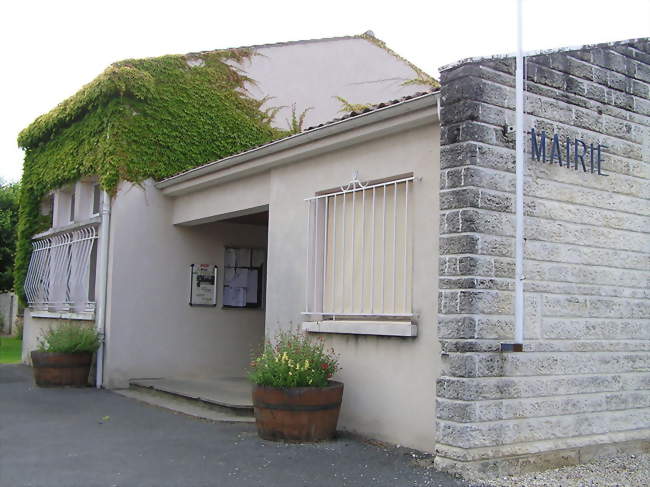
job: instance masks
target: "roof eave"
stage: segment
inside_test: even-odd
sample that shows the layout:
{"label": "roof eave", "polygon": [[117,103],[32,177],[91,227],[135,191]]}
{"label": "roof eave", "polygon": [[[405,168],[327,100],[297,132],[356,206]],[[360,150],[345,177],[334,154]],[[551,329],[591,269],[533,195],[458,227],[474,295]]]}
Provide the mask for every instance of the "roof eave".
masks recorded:
{"label": "roof eave", "polygon": [[[258,161],[254,169],[239,171],[239,177],[264,170],[283,163],[291,162],[291,157],[287,155],[290,150],[300,148],[303,157],[310,152],[309,144],[353,130],[367,127],[434,106],[438,104],[440,91],[437,91],[391,105],[310,129],[301,133],[212,162],[158,182],[154,185],[166,195],[174,197],[211,185],[218,184],[216,173],[223,172],[227,169]],[[430,122],[438,122],[438,116],[436,111]],[[229,181],[236,177],[230,176]],[[205,180],[210,177],[210,181]]]}

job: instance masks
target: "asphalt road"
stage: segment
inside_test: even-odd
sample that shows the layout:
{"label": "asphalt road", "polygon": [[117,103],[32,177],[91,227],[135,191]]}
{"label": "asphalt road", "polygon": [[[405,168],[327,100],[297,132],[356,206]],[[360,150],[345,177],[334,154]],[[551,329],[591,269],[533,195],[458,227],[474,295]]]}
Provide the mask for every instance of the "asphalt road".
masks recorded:
{"label": "asphalt road", "polygon": [[0,365],[0,487],[39,486],[47,487],[106,486],[126,487],[207,486],[262,486],[266,487],[323,486],[410,486],[447,487],[467,485],[447,475],[422,466],[431,460],[402,448],[385,447],[344,437],[332,442],[299,445],[270,442],[258,438],[253,424],[234,424],[203,421],[143,404],[104,390],[87,389],[41,389],[33,385],[30,368],[20,365]]}

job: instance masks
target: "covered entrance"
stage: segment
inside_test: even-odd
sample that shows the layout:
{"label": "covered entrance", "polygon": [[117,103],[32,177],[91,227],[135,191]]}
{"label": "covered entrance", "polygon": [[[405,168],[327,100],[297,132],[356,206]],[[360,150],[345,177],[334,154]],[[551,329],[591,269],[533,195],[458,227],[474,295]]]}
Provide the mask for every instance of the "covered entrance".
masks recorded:
{"label": "covered entrance", "polygon": [[[156,339],[141,347],[127,346],[132,353],[128,360],[140,362],[138,367],[130,367],[127,389],[122,389],[121,393],[156,405],[215,420],[247,421],[253,418],[250,385],[245,375],[252,356],[263,345],[265,332],[266,276],[268,225],[268,210],[264,208],[256,211],[216,216],[209,220],[167,227],[173,236],[166,241],[177,245],[167,277],[176,281],[175,307],[163,302],[165,313],[150,312],[145,324],[156,334]],[[209,271],[197,275],[197,268]],[[152,320],[151,313],[156,313],[156,319]],[[134,357],[135,348],[140,348]]]}

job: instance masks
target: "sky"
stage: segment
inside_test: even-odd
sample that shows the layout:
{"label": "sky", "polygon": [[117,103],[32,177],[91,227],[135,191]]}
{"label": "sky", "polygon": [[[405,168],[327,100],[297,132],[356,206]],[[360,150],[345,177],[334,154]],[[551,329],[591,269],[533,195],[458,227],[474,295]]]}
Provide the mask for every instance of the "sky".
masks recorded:
{"label": "sky", "polygon": [[[249,1],[150,0],[56,0],[5,0],[0,8],[0,44],[5,62],[0,77],[0,87],[3,98],[3,112],[0,118],[0,181],[17,181],[21,177],[23,153],[16,145],[17,134],[38,116],[48,111],[97,76],[111,63],[123,59],[155,56],[286,41],[359,34],[370,30],[396,52],[431,74],[437,75],[440,67],[464,58],[514,52],[516,45],[516,0],[404,0],[387,2],[380,0],[301,0]],[[650,0],[523,0],[523,50],[548,49],[650,36]]]}

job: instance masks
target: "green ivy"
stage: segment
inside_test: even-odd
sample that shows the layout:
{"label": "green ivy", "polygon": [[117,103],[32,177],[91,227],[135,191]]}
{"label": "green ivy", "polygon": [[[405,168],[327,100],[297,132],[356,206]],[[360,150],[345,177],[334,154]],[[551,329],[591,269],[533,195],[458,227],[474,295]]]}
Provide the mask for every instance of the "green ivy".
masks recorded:
{"label": "green ivy", "polygon": [[18,143],[26,152],[21,187],[15,277],[15,288],[24,300],[22,289],[31,253],[31,238],[39,229],[42,219],[39,215],[40,202],[48,192],[86,176],[96,176],[105,190],[114,195],[120,180],[138,183],[148,178],[161,179],[284,136],[286,132],[271,128],[268,114],[259,110],[262,102],[243,96],[245,81],[253,82],[228,64],[228,60],[241,61],[253,55],[253,50],[240,49],[122,61],[114,64],[97,78],[50,112],[41,116],[19,134]]}

